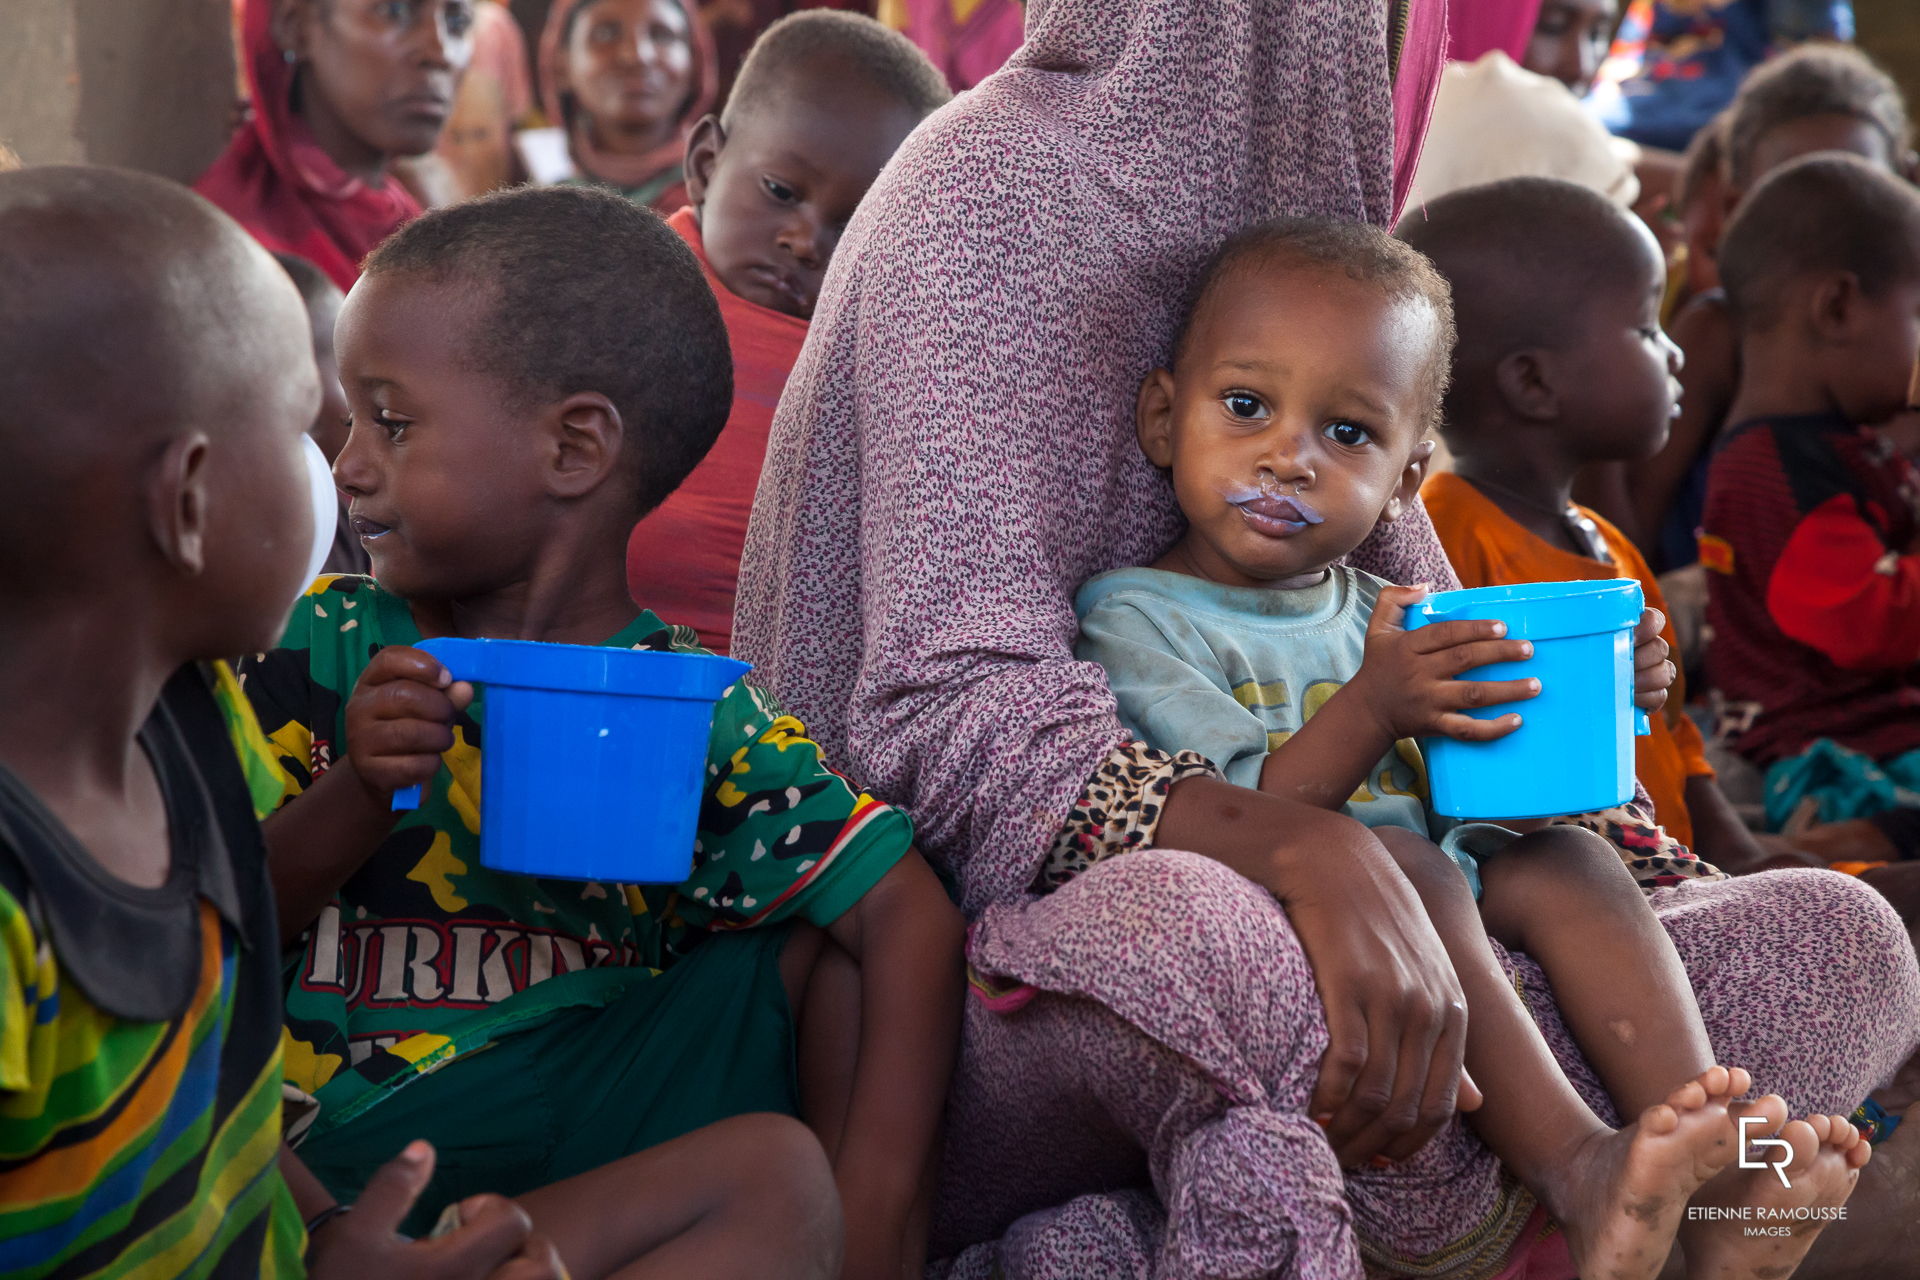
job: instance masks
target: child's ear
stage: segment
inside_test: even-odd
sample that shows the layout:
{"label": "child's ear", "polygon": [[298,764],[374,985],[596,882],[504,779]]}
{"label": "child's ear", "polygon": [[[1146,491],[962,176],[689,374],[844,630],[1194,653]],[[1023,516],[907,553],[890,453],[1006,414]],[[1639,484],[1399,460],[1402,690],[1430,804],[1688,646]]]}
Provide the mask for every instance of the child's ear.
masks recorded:
{"label": "child's ear", "polygon": [[1525,349],[1509,353],[1495,366],[1494,379],[1497,390],[1510,411],[1521,418],[1532,420],[1548,420],[1558,417],[1561,411],[1561,397],[1557,387],[1551,354],[1541,349]]}
{"label": "child's ear", "polygon": [[1809,320],[1816,338],[1827,343],[1844,343],[1854,338],[1853,329],[1863,314],[1861,304],[1864,300],[1858,277],[1850,272],[1836,272],[1820,278],[1809,296]]}
{"label": "child's ear", "polygon": [[713,172],[726,141],[725,131],[717,115],[709,114],[698,121],[688,138],[686,157],[684,163],[684,177],[689,203],[697,210],[703,205]]}
{"label": "child's ear", "polygon": [[1175,385],[1172,374],[1167,369],[1155,369],[1143,382],[1137,399],[1136,414],[1137,437],[1143,453],[1158,469],[1170,469],[1173,459],[1172,429]]}
{"label": "child's ear", "polygon": [[1391,523],[1398,520],[1417,496],[1428,473],[1437,443],[1429,436],[1419,441],[1414,447],[1396,485],[1379,517],[1379,523]]}
{"label": "child's ear", "polygon": [[603,394],[587,392],[571,395],[551,410],[552,433],[547,488],[555,497],[576,498],[588,495],[620,467],[626,445],[624,424],[617,408]]}
{"label": "child's ear", "polygon": [[163,559],[184,576],[197,577],[205,569],[208,508],[206,480],[210,451],[208,437],[202,432],[191,432],[171,442],[148,477],[147,499],[149,531]]}

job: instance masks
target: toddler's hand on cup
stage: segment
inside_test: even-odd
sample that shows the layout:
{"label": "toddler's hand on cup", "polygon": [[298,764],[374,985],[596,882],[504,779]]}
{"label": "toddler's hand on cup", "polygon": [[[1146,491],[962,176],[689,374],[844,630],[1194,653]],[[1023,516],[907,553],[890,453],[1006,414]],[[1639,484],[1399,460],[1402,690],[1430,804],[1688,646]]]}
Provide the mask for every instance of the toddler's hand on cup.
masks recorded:
{"label": "toddler's hand on cup", "polygon": [[363,671],[348,702],[345,715],[348,757],[359,779],[384,806],[394,791],[428,782],[439,769],[441,754],[454,744],[452,724],[456,712],[470,704],[474,693],[471,684],[456,681],[434,656],[407,646],[388,646],[375,655]]}
{"label": "toddler's hand on cup", "polygon": [[1677,678],[1678,668],[1669,658],[1669,647],[1663,637],[1666,621],[1665,615],[1657,609],[1645,608],[1635,629],[1634,671],[1635,679],[1635,705],[1651,715],[1660,711],[1667,702],[1670,688]]}
{"label": "toddler's hand on cup", "polygon": [[1435,623],[1410,631],[1405,628],[1406,610],[1426,598],[1428,588],[1392,586],[1382,589],[1368,625],[1362,669],[1349,687],[1359,686],[1377,721],[1392,739],[1414,736],[1442,736],[1470,742],[1493,741],[1518,729],[1522,718],[1515,712],[1484,721],[1465,714],[1467,710],[1530,699],[1539,693],[1538,680],[1470,681],[1456,679],[1461,673],[1489,664],[1522,661],[1532,656],[1531,642],[1505,639],[1505,624],[1490,620],[1454,620]]}

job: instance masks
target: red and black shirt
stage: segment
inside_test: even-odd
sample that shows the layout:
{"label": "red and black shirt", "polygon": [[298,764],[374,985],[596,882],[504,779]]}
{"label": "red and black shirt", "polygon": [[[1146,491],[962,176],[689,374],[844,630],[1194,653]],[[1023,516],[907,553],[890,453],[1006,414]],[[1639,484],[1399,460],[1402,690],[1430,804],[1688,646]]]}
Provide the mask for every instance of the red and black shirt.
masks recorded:
{"label": "red and black shirt", "polygon": [[1727,700],[1733,746],[1762,765],[1799,753],[1822,737],[1882,760],[1920,747],[1920,484],[1913,467],[1878,433],[1830,415],[1810,415],[1758,420],[1738,425],[1724,437],[1712,461],[1700,540],[1701,560],[1710,573],[1708,675]]}

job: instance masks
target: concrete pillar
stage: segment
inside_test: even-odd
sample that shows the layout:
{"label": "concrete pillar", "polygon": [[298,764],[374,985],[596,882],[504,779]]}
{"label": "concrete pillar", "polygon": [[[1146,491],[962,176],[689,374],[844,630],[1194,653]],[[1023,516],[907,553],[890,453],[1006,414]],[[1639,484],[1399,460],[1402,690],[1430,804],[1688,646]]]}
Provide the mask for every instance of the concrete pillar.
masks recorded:
{"label": "concrete pillar", "polygon": [[137,168],[189,182],[219,153],[229,135],[235,91],[229,0],[0,0],[0,139],[29,163],[100,163]]}

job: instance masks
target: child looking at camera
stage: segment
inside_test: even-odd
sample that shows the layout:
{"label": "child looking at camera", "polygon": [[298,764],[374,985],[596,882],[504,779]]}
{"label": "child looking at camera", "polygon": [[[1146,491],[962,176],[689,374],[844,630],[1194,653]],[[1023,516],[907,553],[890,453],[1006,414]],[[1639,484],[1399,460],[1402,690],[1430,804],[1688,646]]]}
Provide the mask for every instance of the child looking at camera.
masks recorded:
{"label": "child looking at camera", "polygon": [[[1742,1107],[1748,1073],[1716,1065],[1681,963],[1614,848],[1595,834],[1562,824],[1517,833],[1484,823],[1451,825],[1428,809],[1416,735],[1486,741],[1514,731],[1520,715],[1475,720],[1465,709],[1526,699],[1539,690],[1531,679],[1487,684],[1454,679],[1464,670],[1531,656],[1495,622],[1453,621],[1408,631],[1403,621],[1425,589],[1389,585],[1340,563],[1381,522],[1399,519],[1418,492],[1447,375],[1454,323],[1447,284],[1421,255],[1370,226],[1286,219],[1236,235],[1211,262],[1169,368],[1150,373],[1138,396],[1138,437],[1149,460],[1168,471],[1189,530],[1155,565],[1100,574],[1079,591],[1080,656],[1104,665],[1125,724],[1155,748],[1201,752],[1232,781],[1345,812],[1371,827],[1411,880],[1449,952],[1469,1001],[1464,1061],[1485,1102],[1474,1114],[1480,1135],[1565,1229],[1581,1274],[1653,1278],[1681,1233],[1687,1200],[1734,1161],[1736,1116],[1751,1110],[1776,1128],[1786,1117],[1777,1097]],[[1630,1124],[1615,1131],[1571,1089],[1487,943],[1490,935],[1542,964],[1571,1029]],[[1849,1191],[1860,1139],[1841,1118],[1818,1117],[1823,1189],[1836,1204]],[[1690,1262],[1733,1268],[1740,1242],[1692,1240]]]}

